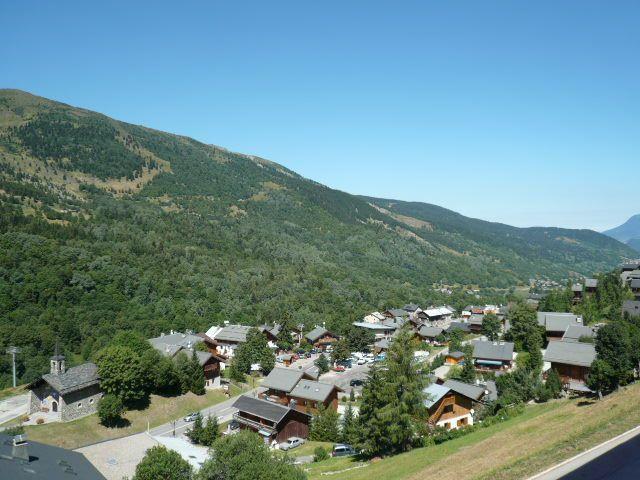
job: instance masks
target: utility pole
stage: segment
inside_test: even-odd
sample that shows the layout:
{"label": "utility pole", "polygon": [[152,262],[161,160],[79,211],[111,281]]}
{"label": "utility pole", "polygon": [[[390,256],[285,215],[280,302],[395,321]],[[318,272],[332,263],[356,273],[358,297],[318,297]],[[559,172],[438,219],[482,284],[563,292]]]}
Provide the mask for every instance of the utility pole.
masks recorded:
{"label": "utility pole", "polygon": [[12,369],[13,377],[13,388],[16,388],[16,354],[21,353],[21,348],[13,346],[10,346],[5,352],[12,355],[12,363],[13,371]]}

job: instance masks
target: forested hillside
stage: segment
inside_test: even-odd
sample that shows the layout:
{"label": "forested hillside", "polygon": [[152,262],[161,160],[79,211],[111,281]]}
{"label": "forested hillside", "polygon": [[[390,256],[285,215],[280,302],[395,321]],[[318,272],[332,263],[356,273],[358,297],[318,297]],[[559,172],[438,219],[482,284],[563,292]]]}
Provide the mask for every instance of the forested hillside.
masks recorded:
{"label": "forested hillside", "polygon": [[[317,322],[341,332],[363,312],[413,301],[423,304],[445,301],[460,305],[474,301],[461,286],[509,287],[535,276],[562,278],[570,271],[585,273],[608,270],[633,252],[628,247],[595,232],[549,229],[520,229],[469,219],[436,207],[359,198],[309,181],[277,164],[255,157],[237,154],[187,138],[119,122],[99,114],[61,104],[15,90],[0,90],[0,348],[12,344],[24,347],[18,373],[24,382],[47,370],[47,359],[57,339],[73,361],[88,357],[119,329],[135,329],[152,336],[171,329],[201,330],[226,320],[256,324],[290,318],[312,327]],[[460,285],[452,297],[444,297],[433,289],[434,281]],[[0,387],[10,382],[8,358],[0,361]]]}

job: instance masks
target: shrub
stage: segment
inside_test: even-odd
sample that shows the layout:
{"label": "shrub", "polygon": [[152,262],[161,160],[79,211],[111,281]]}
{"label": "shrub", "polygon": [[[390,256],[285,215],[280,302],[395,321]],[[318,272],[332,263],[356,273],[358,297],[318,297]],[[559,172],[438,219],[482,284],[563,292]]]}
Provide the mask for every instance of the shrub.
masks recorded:
{"label": "shrub", "polygon": [[39,418],[36,420],[36,424],[40,425],[45,423],[43,422],[45,422],[43,418]]}
{"label": "shrub", "polygon": [[314,449],[314,462],[319,462],[325,460],[329,458],[329,454],[328,453],[322,446],[319,446]]}
{"label": "shrub", "polygon": [[121,415],[124,411],[124,407],[122,401],[118,396],[111,394],[107,394],[99,400],[97,411],[100,421],[103,425],[108,427],[117,425],[122,419]]}

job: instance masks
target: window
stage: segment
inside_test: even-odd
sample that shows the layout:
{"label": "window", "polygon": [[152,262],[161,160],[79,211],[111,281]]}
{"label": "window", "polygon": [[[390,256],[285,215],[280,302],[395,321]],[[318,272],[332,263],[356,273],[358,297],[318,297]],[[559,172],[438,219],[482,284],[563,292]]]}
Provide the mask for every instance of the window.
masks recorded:
{"label": "window", "polygon": [[448,404],[450,405],[446,405],[443,410],[443,413],[452,413],[454,411],[454,407],[453,404]]}
{"label": "window", "polygon": [[77,405],[78,408],[81,408],[82,407],[82,403],[80,401]]}
{"label": "window", "polygon": [[89,400],[89,404],[93,404],[94,403],[94,399],[92,398]]}

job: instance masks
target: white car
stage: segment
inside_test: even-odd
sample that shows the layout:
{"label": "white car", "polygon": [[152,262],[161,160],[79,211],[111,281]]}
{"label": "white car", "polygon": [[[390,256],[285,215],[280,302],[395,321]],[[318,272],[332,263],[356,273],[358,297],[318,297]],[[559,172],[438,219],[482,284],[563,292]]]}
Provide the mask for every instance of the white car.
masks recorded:
{"label": "white car", "polygon": [[279,444],[279,449],[285,451],[287,451],[298,447],[305,443],[305,440],[297,437],[290,437],[290,438],[286,440],[286,441]]}
{"label": "white car", "polygon": [[359,360],[358,358],[357,365],[365,365],[367,362],[368,361],[364,358],[360,358]]}

